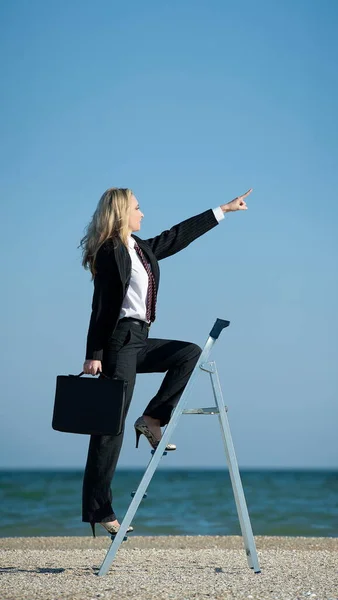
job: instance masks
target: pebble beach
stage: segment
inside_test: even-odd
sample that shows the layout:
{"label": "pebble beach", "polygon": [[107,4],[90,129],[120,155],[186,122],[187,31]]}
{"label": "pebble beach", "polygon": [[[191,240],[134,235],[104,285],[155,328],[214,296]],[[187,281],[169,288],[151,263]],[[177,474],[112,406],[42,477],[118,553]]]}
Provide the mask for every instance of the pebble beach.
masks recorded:
{"label": "pebble beach", "polygon": [[121,546],[107,575],[98,578],[97,573],[110,544],[110,537],[102,535],[95,539],[88,537],[48,537],[0,538],[1,567],[0,572],[0,600],[169,600],[216,600],[238,599],[261,600],[338,600],[338,538],[278,537],[255,536],[261,571],[256,575],[248,566],[242,540],[239,536],[130,536]]}

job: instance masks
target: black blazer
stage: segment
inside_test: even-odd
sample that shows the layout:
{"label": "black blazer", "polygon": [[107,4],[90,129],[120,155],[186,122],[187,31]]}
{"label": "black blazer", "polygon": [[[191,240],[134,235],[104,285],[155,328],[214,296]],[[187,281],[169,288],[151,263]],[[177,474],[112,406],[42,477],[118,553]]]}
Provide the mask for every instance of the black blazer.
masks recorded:
{"label": "black blazer", "polygon": [[[109,338],[116,328],[124,298],[129,284],[131,273],[131,259],[127,248],[120,240],[109,238],[99,249],[96,259],[96,274],[94,278],[94,288],[90,321],[87,338],[86,359],[102,360],[103,352]],[[158,261],[174,254],[185,248],[193,241],[217,225],[218,222],[211,209],[188,219],[163,232],[154,238],[143,240],[134,235],[133,236],[150,262],[156,285],[157,291],[159,286],[160,273]]]}

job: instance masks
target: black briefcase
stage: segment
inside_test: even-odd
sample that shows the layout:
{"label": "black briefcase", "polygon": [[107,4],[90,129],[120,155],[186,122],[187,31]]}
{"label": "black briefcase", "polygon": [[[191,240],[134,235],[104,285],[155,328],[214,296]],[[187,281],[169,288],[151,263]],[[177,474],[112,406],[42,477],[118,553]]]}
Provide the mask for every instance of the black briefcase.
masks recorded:
{"label": "black briefcase", "polygon": [[64,432],[84,434],[103,435],[118,435],[122,432],[126,409],[126,392],[127,382],[123,380],[110,378],[102,374],[99,378],[87,377],[81,377],[84,373],[77,375],[59,375],[56,379],[56,389],[52,425],[53,429]]}

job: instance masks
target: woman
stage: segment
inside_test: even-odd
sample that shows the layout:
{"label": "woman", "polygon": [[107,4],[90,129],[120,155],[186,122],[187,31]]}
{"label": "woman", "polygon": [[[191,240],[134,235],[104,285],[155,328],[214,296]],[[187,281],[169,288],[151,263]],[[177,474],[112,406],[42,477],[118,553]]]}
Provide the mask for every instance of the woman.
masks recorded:
{"label": "woman", "polygon": [[[196,344],[180,341],[148,338],[150,325],[155,320],[156,302],[160,276],[158,261],[180,251],[196,239],[217,225],[227,212],[247,209],[245,200],[252,190],[228,203],[186,220],[153,238],[144,241],[131,233],[140,231],[143,214],[136,198],[130,189],[112,188],[103,193],[81,244],[83,255],[83,266],[90,269],[94,282],[92,309],[87,339],[86,358],[83,367],[84,373],[94,375],[101,373],[127,381],[126,405],[128,410],[132,398],[136,373],[167,372],[159,389],[135,424],[136,446],[142,433],[155,449],[162,435],[161,428],[169,422],[172,411],[176,405],[200,356],[201,350]],[[115,535],[120,527],[112,506],[111,484],[121,448],[124,431],[118,436],[91,436],[83,485],[83,521],[91,524],[95,537],[95,523],[99,523],[111,534]],[[166,450],[176,450],[175,444],[168,444]]]}

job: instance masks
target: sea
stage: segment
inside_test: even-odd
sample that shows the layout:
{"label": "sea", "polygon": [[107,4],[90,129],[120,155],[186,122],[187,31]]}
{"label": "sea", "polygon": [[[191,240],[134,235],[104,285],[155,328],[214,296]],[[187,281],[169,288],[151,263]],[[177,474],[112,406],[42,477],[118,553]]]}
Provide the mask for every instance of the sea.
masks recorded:
{"label": "sea", "polygon": [[[241,535],[234,495],[228,470],[157,469],[147,491],[147,497],[141,503],[133,521],[135,535],[148,536],[179,535]],[[254,535],[275,536],[311,536],[338,537],[338,470],[251,470],[243,469],[240,474]],[[91,536],[90,525],[81,521],[81,499],[83,470],[7,470],[0,472],[0,506],[1,512],[0,537],[51,536]],[[131,500],[131,495],[137,488],[144,471],[140,470],[117,469],[113,482],[114,509],[121,522]]]}

